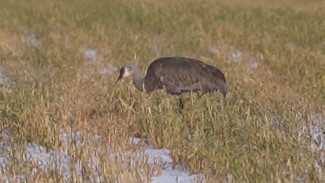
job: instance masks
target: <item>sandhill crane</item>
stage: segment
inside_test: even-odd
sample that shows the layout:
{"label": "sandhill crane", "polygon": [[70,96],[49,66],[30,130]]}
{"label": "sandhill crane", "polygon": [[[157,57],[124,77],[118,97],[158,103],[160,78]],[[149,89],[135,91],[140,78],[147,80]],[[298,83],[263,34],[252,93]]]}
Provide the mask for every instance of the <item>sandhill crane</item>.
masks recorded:
{"label": "sandhill crane", "polygon": [[225,98],[227,90],[227,86],[224,74],[217,68],[195,59],[180,57],[164,57],[154,60],[149,66],[146,75],[142,78],[141,70],[136,66],[132,64],[128,63],[122,66],[120,70],[120,74],[117,80],[114,85],[120,80],[125,77],[131,76],[133,80],[133,83],[138,90],[147,92],[148,93],[154,90],[159,89],[163,89],[166,93],[170,94],[177,95],[179,99],[179,110],[181,111],[184,106],[181,96],[182,93],[191,92],[200,92],[204,93],[209,92],[220,91]]}

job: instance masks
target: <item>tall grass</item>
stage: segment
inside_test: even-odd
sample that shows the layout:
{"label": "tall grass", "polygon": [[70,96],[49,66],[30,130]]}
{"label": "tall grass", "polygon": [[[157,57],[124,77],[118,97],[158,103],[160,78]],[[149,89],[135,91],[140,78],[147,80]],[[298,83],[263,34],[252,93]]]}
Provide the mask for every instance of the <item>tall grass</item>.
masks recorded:
{"label": "tall grass", "polygon": [[[58,140],[60,130],[70,128],[84,133],[97,134],[108,141],[97,145],[101,149],[108,147],[117,151],[122,151],[129,148],[120,143],[130,137],[141,137],[156,147],[170,149],[174,160],[188,168],[191,173],[201,172],[211,182],[228,180],[230,175],[234,181],[261,182],[293,182],[300,180],[307,182],[322,182],[324,178],[314,165],[316,161],[324,172],[324,162],[319,159],[324,150],[318,151],[309,148],[313,140],[307,128],[311,128],[313,121],[308,117],[317,113],[322,115],[324,120],[325,93],[324,22],[324,3],[317,1],[286,1],[285,5],[278,1],[274,4],[267,1],[249,1],[245,3],[234,1],[228,3],[216,1],[166,1],[162,2],[144,1],[56,1],[40,1],[34,0],[28,2],[2,1],[0,9],[0,70],[2,78],[0,98],[1,129],[10,129],[10,138],[15,147],[28,142],[36,143],[57,150],[61,145]],[[225,100],[217,93],[202,96],[186,95],[185,109],[181,116],[177,112],[177,99],[160,91],[149,94],[139,93],[127,80],[112,87],[118,73],[100,71],[108,67],[107,63],[119,66],[128,61],[145,68],[152,60],[161,56],[183,56],[197,58],[218,67],[225,73],[230,90]],[[133,174],[133,170],[119,168],[120,162],[108,164],[103,160],[101,166],[108,172],[106,181],[114,179],[140,181],[140,176]],[[54,171],[34,176],[34,180],[51,180],[55,182],[64,181]],[[79,152],[72,145],[69,151],[71,157],[79,157],[84,161],[92,155],[87,152],[87,146],[81,147],[85,152]],[[5,170],[13,174],[18,172],[31,172],[35,165],[26,165],[23,170],[14,162]],[[89,48],[96,50],[96,60],[87,59],[84,53]],[[138,162],[136,171],[146,166]],[[104,154],[98,159],[110,161]],[[84,177],[91,176],[90,172],[85,171]],[[324,123],[319,127],[324,131]]]}

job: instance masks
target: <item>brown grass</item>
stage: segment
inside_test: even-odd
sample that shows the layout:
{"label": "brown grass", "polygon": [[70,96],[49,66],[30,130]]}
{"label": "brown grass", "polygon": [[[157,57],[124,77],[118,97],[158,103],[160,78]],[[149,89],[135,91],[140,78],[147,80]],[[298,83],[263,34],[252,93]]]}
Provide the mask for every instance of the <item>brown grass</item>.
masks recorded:
{"label": "brown grass", "polygon": [[[83,163],[83,175],[77,175],[75,169],[71,167],[70,174],[75,180],[89,182],[97,176],[87,161],[92,158],[102,170],[105,183],[117,180],[124,182],[142,182],[140,172],[144,171],[149,177],[161,171],[161,166],[148,167],[147,159],[137,155],[138,150],[143,151],[146,142],[157,148],[168,148],[175,162],[184,166],[192,173],[202,172],[207,181],[262,182],[293,182],[299,179],[305,182],[321,182],[325,179],[315,166],[316,161],[323,171],[325,167],[321,157],[324,149],[317,150],[310,148],[311,144],[316,144],[309,129],[316,128],[316,115],[322,116],[320,120],[324,120],[325,109],[324,46],[324,9],[323,1],[250,1],[186,1],[172,2],[134,1],[58,2],[33,0],[34,3],[7,1],[0,9],[0,71],[3,82],[0,97],[0,129],[10,129],[0,139],[10,144],[7,166],[0,172],[17,182],[19,174],[31,175],[25,181],[62,182],[61,166],[55,171],[31,173],[38,164],[24,160],[25,149],[21,147],[31,142],[58,151],[63,145],[59,135],[68,134],[68,155],[72,162],[80,159]],[[200,59],[218,67],[225,73],[230,88],[225,100],[218,93],[204,95],[201,99],[195,95],[186,95],[186,107],[182,115],[177,114],[177,98],[158,91],[148,95],[136,91],[128,79],[113,88],[117,73],[109,71],[109,64],[119,66],[128,61],[145,68],[152,60],[161,56],[186,56]],[[135,163],[131,166],[123,159],[111,158],[110,154],[125,153],[128,160],[135,158]],[[86,49],[96,50],[96,59],[88,58],[84,55]],[[73,137],[74,131],[82,134],[81,146],[77,144]],[[139,145],[130,143],[129,138],[140,137],[143,142]],[[324,137],[324,126],[321,122],[318,127]],[[107,149],[112,152],[95,153]],[[102,137],[96,142],[95,135]]]}

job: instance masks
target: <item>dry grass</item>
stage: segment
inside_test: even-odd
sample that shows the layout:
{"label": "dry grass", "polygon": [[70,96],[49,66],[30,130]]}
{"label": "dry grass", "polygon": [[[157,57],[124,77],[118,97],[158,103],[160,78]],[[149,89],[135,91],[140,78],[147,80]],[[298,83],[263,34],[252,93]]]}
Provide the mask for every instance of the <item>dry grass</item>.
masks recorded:
{"label": "dry grass", "polygon": [[[321,182],[325,179],[315,166],[315,161],[324,170],[324,149],[316,150],[310,147],[314,140],[310,132],[314,124],[313,117],[316,113],[322,116],[319,128],[324,132],[325,98],[325,41],[324,3],[320,1],[288,1],[284,4],[280,1],[273,2],[249,0],[244,3],[233,1],[226,3],[215,1],[166,1],[162,2],[144,1],[97,1],[61,2],[32,0],[36,3],[18,3],[14,1],[1,1],[0,14],[0,81],[2,88],[0,95],[0,129],[9,129],[8,136],[12,147],[9,154],[12,161],[3,170],[7,175],[30,174],[37,165],[28,163],[21,165],[24,152],[19,150],[21,145],[31,142],[56,150],[63,146],[58,137],[65,131],[81,132],[84,136],[82,147],[72,141],[69,144],[69,157],[73,160],[80,159],[85,162],[91,157],[98,161],[104,173],[105,182],[118,179],[122,182],[141,182],[139,172],[143,169],[149,176],[155,172],[145,165],[146,159],[140,159],[129,168],[119,159],[112,159],[108,153],[94,155],[88,144],[99,150],[112,149],[111,153],[130,152],[130,157],[140,147],[127,143],[130,137],[141,137],[156,147],[169,149],[175,161],[187,167],[191,173],[202,172],[207,181],[264,182],[294,182],[298,180],[305,182]],[[119,66],[128,60],[144,68],[156,57],[177,55],[197,58],[217,66],[225,73],[230,89],[225,101],[220,94],[209,94],[202,97],[187,96],[186,107],[182,116],[177,114],[177,99],[158,91],[149,95],[140,93],[127,81],[120,83],[116,88],[111,87],[118,74],[109,72],[109,64]],[[57,172],[38,172],[26,181],[61,182],[64,178]],[[84,162],[84,171],[79,180],[91,181],[95,175]],[[98,142],[89,137],[99,135],[103,140]],[[71,176],[78,176],[75,171],[71,169]],[[92,57],[91,51],[95,51],[96,58]],[[85,55],[85,50],[90,50],[90,55]]]}

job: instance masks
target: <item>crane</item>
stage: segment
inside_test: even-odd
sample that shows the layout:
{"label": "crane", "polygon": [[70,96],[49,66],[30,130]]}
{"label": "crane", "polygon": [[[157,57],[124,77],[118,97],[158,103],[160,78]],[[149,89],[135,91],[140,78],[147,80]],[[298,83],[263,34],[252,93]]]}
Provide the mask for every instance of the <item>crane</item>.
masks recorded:
{"label": "crane", "polygon": [[225,76],[218,68],[195,59],[182,57],[163,57],[155,60],[149,65],[145,77],[142,76],[140,68],[133,64],[129,63],[124,64],[120,69],[120,74],[114,85],[115,86],[121,79],[129,76],[132,77],[133,83],[138,90],[149,93],[157,89],[163,89],[167,94],[177,95],[179,100],[179,108],[180,112],[184,108],[184,104],[181,97],[181,94],[191,92],[202,92],[202,95],[208,92],[220,91],[225,98],[227,91],[227,86]]}

